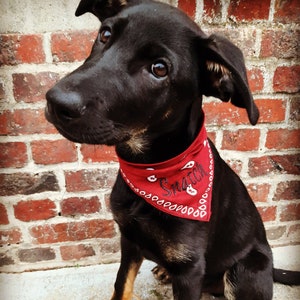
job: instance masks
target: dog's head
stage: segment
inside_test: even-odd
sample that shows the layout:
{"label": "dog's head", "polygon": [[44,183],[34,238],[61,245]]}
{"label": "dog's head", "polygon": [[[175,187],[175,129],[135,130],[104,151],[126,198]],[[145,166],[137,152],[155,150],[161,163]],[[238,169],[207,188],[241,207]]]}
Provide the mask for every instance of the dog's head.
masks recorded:
{"label": "dog's head", "polygon": [[225,38],[216,35],[206,36],[190,18],[177,9],[165,4],[151,1],[125,0],[81,0],[76,12],[78,16],[90,11],[99,18],[102,24],[90,55],[82,66],[64,78],[48,91],[46,97],[48,102],[46,112],[47,119],[54,124],[65,137],[76,142],[98,144],[117,145],[122,143],[135,144],[131,149],[138,152],[139,146],[131,141],[149,133],[153,136],[169,132],[184,122],[191,113],[192,107],[200,107],[202,95],[213,96],[246,109],[251,123],[256,124],[259,115],[248,87],[245,65],[241,51]]}

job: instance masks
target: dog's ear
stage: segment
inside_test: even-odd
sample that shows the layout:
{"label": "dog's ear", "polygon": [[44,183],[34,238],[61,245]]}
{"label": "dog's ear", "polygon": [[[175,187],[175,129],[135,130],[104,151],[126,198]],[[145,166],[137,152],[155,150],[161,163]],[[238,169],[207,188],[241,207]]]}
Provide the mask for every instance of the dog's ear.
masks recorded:
{"label": "dog's ear", "polygon": [[128,3],[133,1],[127,0],[81,0],[79,4],[75,13],[76,16],[79,16],[87,12],[93,13],[94,15],[98,17],[100,21],[102,21],[107,18],[115,15],[122,10],[123,7],[127,6]]}
{"label": "dog's ear", "polygon": [[241,50],[227,39],[217,35],[212,35],[207,39],[205,39],[205,65],[203,66],[204,70],[204,83],[202,86],[202,91],[204,95],[217,97],[223,101],[227,102],[229,101],[236,106],[246,109],[250,122],[253,126],[257,123],[259,116],[259,111],[253,100],[249,87],[244,59]]}

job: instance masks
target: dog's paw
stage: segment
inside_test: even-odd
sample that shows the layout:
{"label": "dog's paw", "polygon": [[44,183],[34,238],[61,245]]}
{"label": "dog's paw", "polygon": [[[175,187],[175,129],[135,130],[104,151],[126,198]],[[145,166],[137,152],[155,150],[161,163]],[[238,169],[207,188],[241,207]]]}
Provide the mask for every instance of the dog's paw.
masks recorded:
{"label": "dog's paw", "polygon": [[165,268],[162,267],[158,265],[151,270],[155,279],[156,279],[162,283],[165,284],[171,283],[171,277]]}

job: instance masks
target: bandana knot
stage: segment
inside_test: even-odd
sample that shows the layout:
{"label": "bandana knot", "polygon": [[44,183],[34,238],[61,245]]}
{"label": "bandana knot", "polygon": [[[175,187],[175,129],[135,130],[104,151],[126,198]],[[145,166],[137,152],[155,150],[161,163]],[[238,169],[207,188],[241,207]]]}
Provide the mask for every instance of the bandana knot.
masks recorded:
{"label": "bandana knot", "polygon": [[213,156],[209,142],[208,142],[206,129],[203,125],[198,135],[191,145],[182,153],[171,159],[163,162],[151,164],[139,164],[127,162],[119,157],[120,169],[120,173],[127,184],[135,193],[157,209],[163,212],[177,217],[208,222],[211,215],[211,207],[212,189],[214,173],[214,163]]}

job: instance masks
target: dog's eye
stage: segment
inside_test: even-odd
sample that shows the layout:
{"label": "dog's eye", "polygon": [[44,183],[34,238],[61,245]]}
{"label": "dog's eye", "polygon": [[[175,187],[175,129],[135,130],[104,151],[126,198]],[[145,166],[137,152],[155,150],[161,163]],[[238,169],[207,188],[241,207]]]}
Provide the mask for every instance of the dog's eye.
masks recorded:
{"label": "dog's eye", "polygon": [[100,41],[101,42],[105,44],[109,39],[111,36],[111,31],[109,29],[105,28],[101,30],[100,33],[99,37]]}
{"label": "dog's eye", "polygon": [[167,76],[168,74],[168,68],[166,63],[162,61],[160,61],[153,63],[151,66],[151,71],[154,76],[158,78],[162,78]]}

